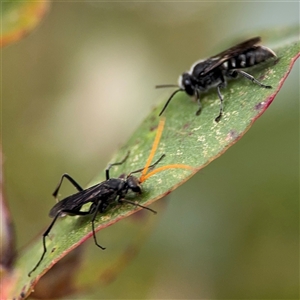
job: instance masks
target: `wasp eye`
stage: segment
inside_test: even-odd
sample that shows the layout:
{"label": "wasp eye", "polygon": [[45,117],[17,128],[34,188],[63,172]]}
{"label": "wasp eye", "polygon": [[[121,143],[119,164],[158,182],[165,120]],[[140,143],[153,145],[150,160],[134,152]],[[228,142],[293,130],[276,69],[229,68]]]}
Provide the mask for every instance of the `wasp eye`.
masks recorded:
{"label": "wasp eye", "polygon": [[195,93],[195,87],[192,81],[192,78],[190,74],[189,73],[185,73],[182,75],[181,86],[185,91],[188,95],[193,96]]}
{"label": "wasp eye", "polygon": [[191,81],[189,80],[188,79],[185,83],[185,91],[188,95],[193,96],[195,93],[195,88]]}
{"label": "wasp eye", "polygon": [[127,179],[127,184],[130,190],[131,189],[133,192],[140,193],[142,192],[140,184],[140,182],[137,178],[133,176],[129,176]]}

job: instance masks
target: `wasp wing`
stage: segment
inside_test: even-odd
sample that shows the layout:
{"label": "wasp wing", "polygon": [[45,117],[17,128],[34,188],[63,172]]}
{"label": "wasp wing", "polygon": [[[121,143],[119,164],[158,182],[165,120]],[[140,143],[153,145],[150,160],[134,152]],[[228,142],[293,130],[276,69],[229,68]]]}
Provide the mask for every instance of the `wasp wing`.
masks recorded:
{"label": "wasp wing", "polygon": [[98,184],[79,192],[74,194],[67,197],[55,204],[51,210],[50,209],[49,216],[54,218],[56,214],[65,210],[72,211],[74,211],[74,214],[79,211],[84,204],[91,202],[97,197],[101,194],[101,197],[106,197],[107,193],[111,194],[111,190],[107,189],[104,181]]}
{"label": "wasp wing", "polygon": [[261,38],[259,37],[254,37],[236,45],[213,56],[208,59],[209,60],[214,61],[206,67],[203,71],[201,75],[205,75],[206,74],[215,68],[219,66],[227,60],[235,56],[241,52],[244,51],[248,50],[252,47],[261,42]]}

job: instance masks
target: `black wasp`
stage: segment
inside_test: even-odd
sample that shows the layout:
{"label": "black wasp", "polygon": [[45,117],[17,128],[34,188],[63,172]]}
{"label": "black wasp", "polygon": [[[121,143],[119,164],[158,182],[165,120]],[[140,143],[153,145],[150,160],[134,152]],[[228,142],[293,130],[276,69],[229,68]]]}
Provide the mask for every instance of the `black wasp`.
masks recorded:
{"label": "black wasp", "polygon": [[[104,250],[105,248],[98,244],[95,231],[95,224],[94,224],[97,214],[105,212],[109,205],[115,202],[122,203],[128,203],[149,210],[154,213],[157,213],[155,211],[149,208],[132,201],[125,199],[126,194],[130,191],[140,194],[142,193],[141,184],[140,180],[131,174],[142,172],[144,168],[136,170],[124,177],[122,175],[118,178],[110,178],[109,171],[112,166],[120,165],[124,163],[129,155],[129,151],[125,158],[120,162],[109,164],[106,170],[106,180],[89,188],[83,189],[69,174],[63,174],[59,183],[52,195],[56,198],[64,178],[68,179],[78,191],[78,192],[56,203],[49,213],[49,215],[53,220],[43,235],[43,252],[40,259],[35,266],[29,273],[28,277],[35,271],[42,261],[47,251],[46,244],[46,239],[57,219],[65,215],[76,216],[80,216],[91,215],[92,217],[91,224],[92,222],[92,229],[94,241],[97,246]],[[88,211],[81,211],[82,206],[90,202],[92,203]],[[162,155],[156,162],[148,168],[153,168],[158,164],[165,155]]]}
{"label": "black wasp", "polygon": [[[164,111],[173,97],[177,92],[184,91],[189,95],[196,97],[199,107],[195,115],[200,115],[201,108],[200,93],[208,90],[209,88],[216,87],[219,99],[220,99],[220,110],[219,114],[215,119],[216,122],[220,121],[223,113],[223,98],[220,91],[220,88],[225,88],[227,83],[227,79],[236,78],[239,74],[264,88],[271,88],[271,86],[263,84],[256,79],[251,75],[239,69],[249,68],[263,62],[272,57],[276,57],[276,55],[271,49],[257,44],[261,41],[261,37],[255,37],[230,48],[218,54],[207,59],[196,62],[191,68],[190,71],[183,73],[179,78],[178,84],[179,88],[172,93],[159,115],[161,115]],[[177,85],[158,85],[157,88],[168,87],[177,87]]]}

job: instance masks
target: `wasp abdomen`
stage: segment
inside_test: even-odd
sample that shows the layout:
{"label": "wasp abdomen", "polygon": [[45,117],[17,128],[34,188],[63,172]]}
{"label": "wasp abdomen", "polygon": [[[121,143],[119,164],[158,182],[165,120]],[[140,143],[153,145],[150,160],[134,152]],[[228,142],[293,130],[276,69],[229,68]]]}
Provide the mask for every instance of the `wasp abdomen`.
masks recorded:
{"label": "wasp abdomen", "polygon": [[227,70],[233,69],[248,68],[263,62],[272,57],[276,57],[275,53],[270,49],[266,47],[260,46],[256,47],[253,47],[233,57],[232,57],[224,62],[223,65]]}

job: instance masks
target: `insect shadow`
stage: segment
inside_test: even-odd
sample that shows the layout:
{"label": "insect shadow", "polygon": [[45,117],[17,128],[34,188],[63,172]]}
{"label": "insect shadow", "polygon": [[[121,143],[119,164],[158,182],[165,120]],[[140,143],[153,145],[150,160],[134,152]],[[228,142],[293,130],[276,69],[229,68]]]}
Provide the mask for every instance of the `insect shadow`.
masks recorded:
{"label": "insect shadow", "polygon": [[219,115],[215,119],[216,123],[220,121],[223,114],[223,98],[220,89],[227,87],[227,79],[235,79],[240,75],[263,88],[273,88],[269,85],[265,85],[248,73],[240,69],[249,68],[259,64],[277,55],[270,49],[257,44],[262,41],[260,37],[254,37],[230,48],[222,52],[207,59],[201,60],[193,64],[190,70],[182,74],[179,78],[178,85],[171,84],[157,85],[156,88],[175,87],[180,87],[172,93],[159,114],[161,116],[177,92],[184,92],[190,96],[195,97],[199,106],[196,115],[199,115],[202,109],[202,105],[200,99],[200,94],[211,88],[216,88],[220,103]]}

